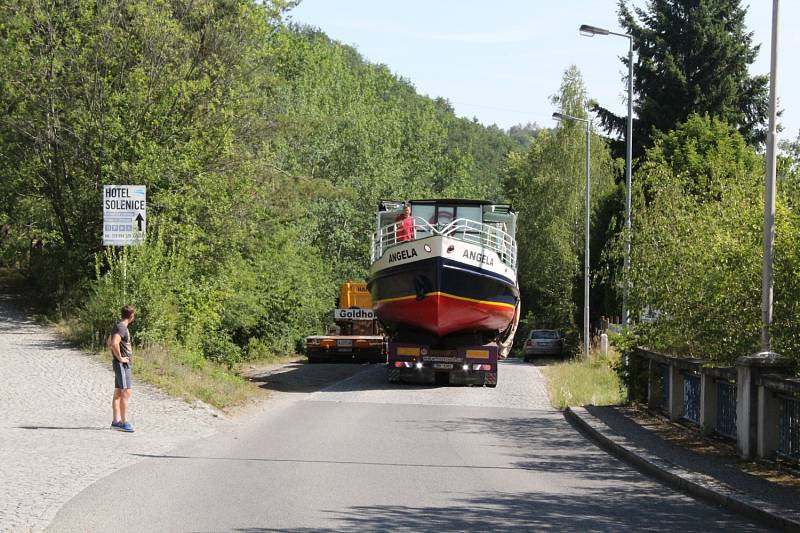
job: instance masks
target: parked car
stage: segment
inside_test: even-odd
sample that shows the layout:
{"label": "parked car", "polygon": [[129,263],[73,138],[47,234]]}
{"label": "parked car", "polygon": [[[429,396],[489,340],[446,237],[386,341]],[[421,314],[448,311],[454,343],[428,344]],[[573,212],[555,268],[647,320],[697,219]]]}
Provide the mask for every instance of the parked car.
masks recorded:
{"label": "parked car", "polygon": [[563,352],[564,344],[564,340],[559,331],[550,329],[533,329],[529,334],[523,346],[523,353],[524,361],[527,362],[534,356],[540,355],[561,356]]}

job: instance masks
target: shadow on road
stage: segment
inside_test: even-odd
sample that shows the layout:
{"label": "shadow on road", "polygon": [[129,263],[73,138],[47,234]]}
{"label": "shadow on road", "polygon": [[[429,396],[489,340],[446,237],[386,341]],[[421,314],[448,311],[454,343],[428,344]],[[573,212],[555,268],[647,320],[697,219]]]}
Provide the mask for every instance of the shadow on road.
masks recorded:
{"label": "shadow on road", "polygon": [[312,365],[301,361],[262,371],[256,370],[245,373],[244,378],[259,385],[263,389],[274,391],[301,393],[314,392],[325,388],[339,381],[346,379],[376,366],[367,364],[326,364]]}
{"label": "shadow on road", "polygon": [[107,426],[97,427],[72,427],[68,426],[64,427],[52,426],[14,426],[18,429],[35,430],[81,430],[104,431],[109,431],[109,428]]}
{"label": "shadow on road", "polygon": [[597,448],[566,421],[560,413],[554,412],[549,415],[539,415],[534,417],[523,415],[500,417],[490,417],[462,418],[429,423],[423,430],[477,435],[488,434],[502,440],[515,466],[520,469],[539,471],[545,473],[563,473],[570,476],[578,474],[583,479],[598,481],[632,482],[642,478],[638,474],[623,464],[611,458]]}
{"label": "shadow on road", "polygon": [[332,464],[343,464],[385,467],[406,467],[438,469],[514,470],[533,471],[547,474],[562,473],[566,476],[604,483],[628,483],[641,481],[642,477],[623,463],[612,458],[597,448],[564,420],[560,413],[555,412],[531,418],[530,413],[510,415],[502,417],[468,417],[426,421],[416,418],[394,422],[401,424],[406,423],[419,431],[444,432],[456,438],[472,435],[491,435],[503,441],[501,445],[507,451],[508,463],[486,464],[466,462],[429,463],[408,461],[371,461],[320,459],[310,460],[299,457],[226,457],[131,453],[135,456],[154,459],[209,461]]}
{"label": "shadow on road", "polygon": [[26,333],[26,328],[30,328],[35,326],[35,322],[29,319],[22,310],[24,306],[24,302],[21,296],[14,294],[2,292],[0,288],[0,333],[13,333],[15,334]]}
{"label": "shadow on road", "polygon": [[510,359],[518,362],[518,364],[521,364],[539,367],[551,366],[569,360],[569,357],[543,356],[534,356],[528,362],[524,362],[522,358]]}
{"label": "shadow on road", "polygon": [[50,338],[41,338],[43,328],[25,314],[26,303],[23,296],[10,293],[3,293],[0,286],[0,334],[11,334],[15,337],[34,335],[40,338],[30,341],[23,338],[19,343],[38,350],[60,350],[76,348],[75,344],[63,339],[54,336]]}
{"label": "shadow on road", "polygon": [[[260,371],[251,371],[244,374],[245,379],[258,384],[261,388],[274,391],[302,393],[314,392],[326,389],[333,392],[381,391],[407,389],[429,389],[452,386],[458,387],[463,385],[438,385],[430,383],[405,382],[398,384],[388,383],[385,374],[386,364],[376,363],[349,364],[344,363],[310,364],[303,362],[299,362]],[[348,379],[360,374],[365,374],[357,379]]]}
{"label": "shadow on road", "polygon": [[762,531],[754,526],[748,528],[738,521],[717,513],[695,516],[686,507],[685,501],[657,493],[643,493],[634,486],[627,487],[587,489],[578,494],[508,493],[484,493],[458,498],[448,507],[411,507],[400,504],[388,506],[353,506],[344,511],[328,511],[329,518],[335,521],[335,525],[329,528],[303,528],[281,529],[256,527],[232,529],[242,533],[291,532],[311,532],[416,531],[484,531],[505,532],[536,531],[579,531],[594,532],[617,531],[672,531],[701,532],[734,528],[740,531]]}
{"label": "shadow on road", "polygon": [[401,494],[389,505],[353,505],[339,509],[333,504],[319,511],[326,526],[281,528],[254,526],[229,530],[248,533],[283,532],[446,531],[481,531],[509,532],[550,530],[555,531],[720,531],[724,530],[761,531],[715,509],[692,501],[681,495],[652,482],[606,454],[587,441],[556,412],[533,417],[528,413],[510,412],[507,416],[473,418],[461,416],[438,420],[408,419],[407,424],[423,424],[423,431],[447,432],[453,438],[471,439],[486,435],[497,437],[508,461],[472,461],[453,458],[453,462],[351,461],[282,457],[222,457],[141,455],[153,459],[206,461],[252,461],[278,463],[375,466],[388,476],[436,476],[444,469],[469,469],[479,476],[482,471],[525,471],[572,480],[563,486],[537,492],[505,490],[476,493],[448,492],[449,502],[432,506],[404,504]]}
{"label": "shadow on road", "polygon": [[267,458],[257,458],[221,457],[166,455],[159,455],[135,453],[130,453],[131,456],[150,459],[186,460],[215,461],[246,462],[285,463],[308,464],[337,465],[348,465],[426,469],[455,469],[478,470],[507,470],[511,471],[526,470],[540,470],[533,467],[527,469],[524,465],[516,466],[469,465],[461,464],[439,464],[404,462],[381,462],[359,461],[330,460],[289,459]]}

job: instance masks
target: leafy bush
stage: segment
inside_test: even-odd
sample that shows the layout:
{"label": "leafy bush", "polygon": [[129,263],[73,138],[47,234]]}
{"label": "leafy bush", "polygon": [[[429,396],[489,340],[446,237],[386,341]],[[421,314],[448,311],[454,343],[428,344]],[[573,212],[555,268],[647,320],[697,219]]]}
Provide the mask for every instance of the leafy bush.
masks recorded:
{"label": "leafy bush", "polygon": [[[650,151],[637,176],[643,202],[634,209],[637,215],[632,243],[631,308],[641,310],[648,307],[660,311],[655,323],[639,332],[643,344],[678,355],[700,357],[717,364],[731,364],[738,357],[758,350],[761,325],[761,288],[763,217],[763,162],[754,150],[746,146],[740,134],[715,119],[695,115],[675,131],[663,136]],[[774,347],[793,357],[799,357],[797,309],[800,287],[797,277],[800,226],[795,210],[780,197],[776,217]]]}
{"label": "leafy bush", "polygon": [[609,342],[619,354],[619,358],[613,361],[611,367],[615,372],[619,380],[620,385],[624,391],[630,391],[630,397],[640,399],[644,397],[647,385],[646,376],[642,368],[636,365],[636,362],[632,355],[634,351],[640,343],[640,337],[634,333],[633,329],[625,327],[620,333],[615,333],[611,332],[609,335]]}

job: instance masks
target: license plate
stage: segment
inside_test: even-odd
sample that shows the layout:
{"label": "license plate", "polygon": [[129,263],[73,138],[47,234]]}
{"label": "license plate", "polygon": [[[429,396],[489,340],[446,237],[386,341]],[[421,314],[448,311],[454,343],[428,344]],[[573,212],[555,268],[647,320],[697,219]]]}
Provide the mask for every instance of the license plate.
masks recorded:
{"label": "license plate", "polygon": [[352,347],[353,343],[352,339],[338,339],[337,342],[337,346],[342,347]]}
{"label": "license plate", "polygon": [[347,353],[351,352],[351,348],[337,348],[337,351],[343,353]]}
{"label": "license plate", "polygon": [[428,357],[423,357],[423,361],[428,362],[434,363],[438,362],[443,363],[457,363],[461,362],[461,358],[452,357],[448,357],[426,356]]}
{"label": "license plate", "polygon": [[434,369],[450,369],[454,368],[452,364],[436,363],[435,363],[433,366]]}

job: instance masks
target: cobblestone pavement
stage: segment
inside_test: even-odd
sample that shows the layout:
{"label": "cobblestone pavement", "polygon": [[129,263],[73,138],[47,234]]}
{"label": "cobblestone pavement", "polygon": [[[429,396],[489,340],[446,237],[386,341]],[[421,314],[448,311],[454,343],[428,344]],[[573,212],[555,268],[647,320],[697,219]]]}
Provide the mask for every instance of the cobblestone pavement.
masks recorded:
{"label": "cobblestone pavement", "polygon": [[554,411],[548,400],[544,378],[539,368],[513,359],[499,362],[498,383],[496,388],[481,387],[424,385],[407,383],[391,384],[386,381],[384,366],[376,366],[313,394],[308,399],[312,401],[327,401],[394,404],[448,405],[526,409]]}
{"label": "cobblestone pavement", "polygon": [[226,422],[207,406],[192,406],[137,382],[134,357],[134,391],[131,401],[132,421],[137,432],[130,434],[110,430],[113,375],[110,362],[102,364],[66,344],[46,328],[29,321],[17,309],[12,297],[0,293],[0,479],[0,531],[42,531],[65,502],[96,481],[111,473],[140,460],[136,454],[154,454],[163,453],[185,442],[212,434]]}

